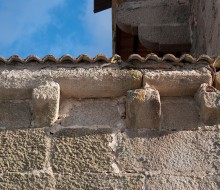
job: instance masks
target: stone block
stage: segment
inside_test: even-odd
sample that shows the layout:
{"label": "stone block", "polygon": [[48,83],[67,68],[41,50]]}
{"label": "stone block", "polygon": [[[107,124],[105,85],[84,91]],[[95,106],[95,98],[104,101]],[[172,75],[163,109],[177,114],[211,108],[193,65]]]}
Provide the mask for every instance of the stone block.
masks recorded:
{"label": "stone block", "polygon": [[54,72],[53,77],[54,81],[60,84],[62,96],[66,98],[97,98],[116,97],[125,96],[128,90],[136,89],[141,87],[142,83],[142,72],[135,70],[124,70],[102,69],[77,69],[72,71],[58,72]]}
{"label": "stone block", "polygon": [[220,147],[219,145],[220,141],[220,137],[219,132],[203,131],[187,131],[171,132],[144,131],[142,130],[137,132],[133,131],[130,131],[126,134],[118,135],[118,144],[116,152],[117,158],[117,162],[119,166],[123,171],[128,172],[140,172],[147,171],[151,172],[155,171],[164,174],[176,175],[178,172],[182,175],[190,175],[193,173],[212,173],[220,170],[220,166],[219,153]]}
{"label": "stone block", "polygon": [[67,127],[70,126],[94,126],[101,125],[113,127],[120,127],[124,126],[125,110],[125,98],[119,98],[115,99],[83,99],[79,100],[75,99],[69,99],[61,101],[59,117],[60,119],[59,121],[60,125]]}
{"label": "stone block", "polygon": [[220,71],[218,72],[217,72],[215,80],[215,88],[219,90],[220,92]]}
{"label": "stone block", "polygon": [[0,173],[7,172],[26,172],[36,170],[41,170],[44,168],[45,160],[47,152],[46,153],[47,147],[47,138],[46,138],[43,130],[39,129],[27,129],[25,130],[21,130],[11,131],[9,130],[0,132]]}
{"label": "stone block", "polygon": [[87,128],[64,128],[60,131],[57,131],[52,138],[51,166],[55,173],[65,173],[88,172],[93,172],[98,173],[105,172],[109,172],[113,171],[112,166],[114,160],[114,156],[113,151],[110,145],[112,143],[113,139],[111,135],[111,132],[109,128],[105,129],[101,128],[96,130],[97,129]]}
{"label": "stone block", "polygon": [[36,127],[46,127],[51,125],[57,120],[58,116],[59,109],[60,95],[60,89],[59,84],[53,82],[49,82],[45,84],[33,89],[32,98],[33,105],[34,125]]}
{"label": "stone block", "polygon": [[128,128],[139,128],[158,129],[160,126],[160,117],[161,113],[160,96],[157,90],[156,90],[149,88],[145,88],[147,89],[139,89],[132,91],[128,91],[127,95],[126,108],[126,124]]}
{"label": "stone block", "polygon": [[16,129],[27,128],[31,126],[31,124],[32,116],[30,103],[27,101],[0,101],[0,129]]}
{"label": "stone block", "polygon": [[210,86],[206,84],[202,84],[200,88],[195,96],[198,103],[200,107],[200,116],[203,122],[207,125],[211,125],[220,124],[220,91],[218,91],[211,86]]}
{"label": "stone block", "polygon": [[0,176],[0,189],[3,190],[25,190],[23,189],[29,190],[27,189],[36,190],[53,190],[55,185],[55,181],[52,175],[46,173],[36,172],[34,173],[6,173]]}
{"label": "stone block", "polygon": [[204,69],[202,70],[194,70],[172,71],[144,71],[143,82],[144,87],[147,84],[157,89],[159,92],[161,96],[194,96],[197,91],[200,87],[201,84],[206,83],[211,85],[212,83],[212,76],[209,70]]}
{"label": "stone block", "polygon": [[145,177],[140,174],[127,174],[123,175],[117,174],[108,174],[104,173],[100,174],[90,173],[74,173],[73,175],[69,174],[65,175],[59,174],[55,174],[56,182],[56,189],[67,189],[65,190],[72,189],[89,189],[110,190],[115,189],[120,190],[142,190],[144,185],[144,178]]}
{"label": "stone block", "polygon": [[160,176],[156,176],[148,177],[146,180],[146,189],[151,190],[162,190],[160,189],[167,190],[175,189],[182,190],[196,190],[194,189],[203,190],[207,190],[207,189],[211,190],[216,190],[220,189],[220,183],[219,185],[220,177],[219,175],[215,175],[205,176],[204,177],[200,176],[185,176],[165,175],[158,175]]}
{"label": "stone block", "polygon": [[173,129],[180,130],[195,129],[202,125],[199,116],[199,109],[194,97],[186,96],[188,97],[161,97],[161,113],[162,117],[161,128],[164,129]]}

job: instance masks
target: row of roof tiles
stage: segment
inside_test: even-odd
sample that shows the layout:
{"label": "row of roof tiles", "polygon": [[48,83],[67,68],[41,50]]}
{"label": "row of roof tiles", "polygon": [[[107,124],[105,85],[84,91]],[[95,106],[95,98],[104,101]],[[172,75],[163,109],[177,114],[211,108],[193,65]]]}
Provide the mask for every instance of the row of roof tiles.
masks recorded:
{"label": "row of roof tiles", "polygon": [[210,64],[213,64],[216,60],[207,55],[202,55],[198,58],[195,58],[188,54],[184,54],[179,58],[171,54],[167,54],[162,57],[159,57],[155,54],[149,54],[145,57],[141,57],[141,56],[137,54],[131,54],[127,60],[122,60],[120,56],[118,55],[114,55],[114,56],[110,58],[102,54],[98,54],[96,57],[92,58],[85,54],[80,55],[79,57],[75,58],[68,54],[56,59],[56,57],[52,55],[47,55],[42,58],[37,57],[39,56],[31,55],[24,59],[17,55],[12,56],[7,59],[0,57],[0,62],[5,64],[18,62],[19,63],[28,63],[32,62],[43,63],[47,63],[49,62],[61,64],[68,63],[79,63],[83,62],[94,63],[100,62],[109,63],[116,63],[125,62],[129,63],[132,62],[136,62],[145,63],[149,61],[154,61],[159,63],[168,61],[169,62],[179,63],[182,62],[192,63],[193,64],[201,62],[206,62]]}

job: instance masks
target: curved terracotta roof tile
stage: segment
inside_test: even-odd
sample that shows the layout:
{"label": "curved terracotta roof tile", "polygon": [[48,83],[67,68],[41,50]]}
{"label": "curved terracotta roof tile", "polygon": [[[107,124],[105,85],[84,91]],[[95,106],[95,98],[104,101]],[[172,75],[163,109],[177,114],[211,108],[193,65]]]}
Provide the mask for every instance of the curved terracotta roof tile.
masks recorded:
{"label": "curved terracotta roof tile", "polygon": [[195,63],[198,61],[196,59],[192,57],[193,56],[189,54],[185,54],[183,55],[179,58],[179,62],[186,62],[191,63]]}
{"label": "curved terracotta roof tile", "polygon": [[0,62],[5,63],[8,61],[4,58],[0,56]]}
{"label": "curved terracotta roof tile", "polygon": [[130,55],[127,61],[127,62],[138,61],[143,63],[144,61],[145,63],[145,58],[140,56],[139,54],[133,54],[131,55]]}
{"label": "curved terracotta roof tile", "polygon": [[145,61],[152,60],[158,62],[162,62],[162,58],[158,57],[156,54],[152,53],[150,54],[149,54],[146,56]]}
{"label": "curved terracotta roof tile", "polygon": [[49,62],[58,63],[58,61],[56,57],[52,55],[45,55],[47,56],[43,57],[42,62],[44,63]]}
{"label": "curved terracotta roof tile", "polygon": [[24,61],[20,56],[16,55],[11,55],[13,56],[9,57],[10,58],[6,61],[9,63],[15,62],[24,63]]}
{"label": "curved terracotta roof tile", "polygon": [[24,63],[35,62],[41,63],[42,61],[42,59],[37,56],[33,55],[29,55],[25,60],[24,58]]}
{"label": "curved terracotta roof tile", "polygon": [[78,58],[77,56],[77,61],[78,63],[82,62],[86,62],[93,63],[93,59],[91,58],[86,54],[84,54],[80,55]]}
{"label": "curved terracotta roof tile", "polygon": [[216,58],[213,64],[214,67],[218,69],[220,69],[220,56]]}
{"label": "curved terracotta roof tile", "polygon": [[180,59],[176,57],[172,54],[167,54],[163,56],[162,61],[168,61],[178,63]]}
{"label": "curved terracotta roof tile", "polygon": [[214,59],[207,55],[201,55],[197,60],[197,62],[202,61],[206,61],[210,63],[213,63],[214,61]]}
{"label": "curved terracotta roof tile", "polygon": [[102,54],[98,54],[93,60],[93,62],[107,62],[105,63],[110,62],[110,57],[109,59],[106,55]]}

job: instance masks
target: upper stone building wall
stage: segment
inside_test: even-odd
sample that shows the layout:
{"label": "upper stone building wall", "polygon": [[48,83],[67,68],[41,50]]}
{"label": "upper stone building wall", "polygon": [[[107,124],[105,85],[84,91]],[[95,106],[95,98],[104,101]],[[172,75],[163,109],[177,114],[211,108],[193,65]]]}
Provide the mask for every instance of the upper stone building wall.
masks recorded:
{"label": "upper stone building wall", "polygon": [[100,55],[93,59],[83,55],[76,59],[68,55],[58,59],[52,56],[47,56],[41,59],[32,55],[24,60],[17,56],[6,59],[0,58],[0,190],[12,189],[20,190],[27,189],[117,189],[121,190],[164,189],[203,189],[219,189],[219,154],[220,92],[212,86],[215,79],[214,59],[207,56],[202,56],[196,59],[188,55],[177,58],[172,55],[166,55],[161,58],[153,54],[151,54],[144,58],[133,54],[125,63],[118,55],[111,58]]}

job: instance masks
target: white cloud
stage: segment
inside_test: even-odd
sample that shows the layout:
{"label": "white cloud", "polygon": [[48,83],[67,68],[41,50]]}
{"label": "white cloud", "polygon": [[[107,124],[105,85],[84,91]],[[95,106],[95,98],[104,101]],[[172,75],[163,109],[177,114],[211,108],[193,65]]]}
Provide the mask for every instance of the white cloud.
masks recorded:
{"label": "white cloud", "polygon": [[1,27],[0,34],[0,42],[2,46],[9,46],[18,40],[29,37],[36,32],[40,30],[46,26],[52,20],[52,16],[50,12],[53,8],[58,6],[62,4],[66,0],[1,0],[0,11],[0,23]]}
{"label": "white cloud", "polygon": [[81,20],[85,28],[90,36],[91,45],[87,48],[94,57],[94,54],[103,53],[110,54],[109,56],[111,55],[112,41],[112,28],[111,13],[111,9],[107,10],[94,14],[93,11],[93,1],[91,0],[87,0],[86,2],[84,14],[81,16]]}
{"label": "white cloud", "polygon": [[57,36],[55,44],[51,48],[49,52],[51,54],[58,56],[58,57],[64,54],[70,54],[75,57],[81,54],[88,54],[91,58],[98,54],[103,53],[107,55],[107,56],[111,56],[112,52],[112,30],[111,13],[111,9],[99,13],[93,14],[93,0],[85,0],[81,7],[84,7],[82,14],[79,17],[80,24],[82,24],[84,29],[80,36],[75,36],[74,32],[66,36]]}

